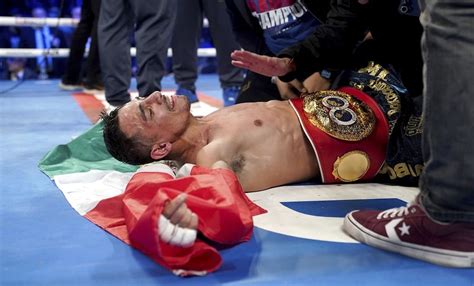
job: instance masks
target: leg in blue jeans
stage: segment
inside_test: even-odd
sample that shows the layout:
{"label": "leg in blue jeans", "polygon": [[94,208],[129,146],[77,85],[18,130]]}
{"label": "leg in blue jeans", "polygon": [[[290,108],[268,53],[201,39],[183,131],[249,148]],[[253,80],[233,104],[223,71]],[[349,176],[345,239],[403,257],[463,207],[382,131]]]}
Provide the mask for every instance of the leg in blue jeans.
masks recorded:
{"label": "leg in blue jeans", "polygon": [[442,221],[455,221],[474,222],[474,136],[472,132],[474,125],[474,16],[474,2],[469,0],[421,0],[424,11],[420,19],[425,30],[424,36],[422,40],[422,48],[424,60],[424,128],[423,149],[425,168],[420,180],[421,202],[429,214],[435,219]]}
{"label": "leg in blue jeans", "polygon": [[474,82],[472,78],[474,71],[474,2],[470,0],[421,0],[422,15],[420,19],[424,28],[422,47],[424,62],[423,76],[424,80],[423,153],[425,168],[420,177],[420,194],[415,201],[403,207],[381,211],[354,211],[346,215],[344,222],[344,230],[357,240],[369,245],[445,266],[474,268],[474,137],[471,133],[474,126],[474,106],[471,99],[474,95]]}

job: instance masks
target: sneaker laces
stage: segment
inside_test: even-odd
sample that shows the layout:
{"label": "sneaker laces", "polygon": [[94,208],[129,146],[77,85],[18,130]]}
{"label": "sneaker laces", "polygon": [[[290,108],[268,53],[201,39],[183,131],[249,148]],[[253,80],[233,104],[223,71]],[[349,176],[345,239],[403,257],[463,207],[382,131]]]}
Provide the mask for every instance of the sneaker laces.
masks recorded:
{"label": "sneaker laces", "polygon": [[409,208],[414,204],[413,202],[406,205],[406,206],[395,208],[389,209],[382,212],[377,215],[377,219],[381,219],[400,217],[407,215],[410,213]]}

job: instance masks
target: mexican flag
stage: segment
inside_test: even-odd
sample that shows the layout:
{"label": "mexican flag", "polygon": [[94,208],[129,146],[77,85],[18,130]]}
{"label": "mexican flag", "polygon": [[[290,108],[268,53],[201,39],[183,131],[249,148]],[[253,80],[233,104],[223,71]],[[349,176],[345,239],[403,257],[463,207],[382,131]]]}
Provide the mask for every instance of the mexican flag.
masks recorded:
{"label": "mexican flag", "polygon": [[[39,168],[54,181],[69,203],[79,214],[131,246],[143,252],[159,264],[171,270],[175,275],[204,275],[218,269],[222,262],[221,256],[208,240],[225,245],[232,245],[249,240],[253,229],[252,217],[266,211],[251,202],[243,192],[236,176],[231,171],[222,169],[209,169],[188,164],[184,165],[180,170],[175,170],[164,164],[158,163],[139,167],[122,163],[112,158],[106,149],[102,134],[103,123],[99,122],[90,129],[67,144],[57,146],[40,161]],[[198,237],[191,247],[185,248],[174,246],[160,240],[158,222],[164,206],[167,202],[183,192],[188,194],[186,204],[199,218],[198,231],[207,238],[205,242]]]}
{"label": "mexican flag", "polygon": [[123,163],[113,158],[107,151],[102,135],[102,129],[103,127],[102,120],[90,129],[67,144],[58,145],[44,156],[44,157],[39,163],[39,169],[53,180],[71,205],[79,214],[83,215],[95,207],[100,201],[123,193],[128,182],[133,174],[139,167]]}

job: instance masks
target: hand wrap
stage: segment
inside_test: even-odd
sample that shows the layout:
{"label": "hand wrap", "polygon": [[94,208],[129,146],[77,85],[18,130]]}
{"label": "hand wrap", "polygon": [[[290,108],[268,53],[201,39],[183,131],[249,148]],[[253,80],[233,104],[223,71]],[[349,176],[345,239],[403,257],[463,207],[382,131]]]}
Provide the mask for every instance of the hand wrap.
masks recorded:
{"label": "hand wrap", "polygon": [[193,245],[197,235],[197,231],[193,229],[183,228],[170,222],[167,218],[162,215],[161,214],[158,223],[159,235],[161,240],[172,245],[186,248]]}

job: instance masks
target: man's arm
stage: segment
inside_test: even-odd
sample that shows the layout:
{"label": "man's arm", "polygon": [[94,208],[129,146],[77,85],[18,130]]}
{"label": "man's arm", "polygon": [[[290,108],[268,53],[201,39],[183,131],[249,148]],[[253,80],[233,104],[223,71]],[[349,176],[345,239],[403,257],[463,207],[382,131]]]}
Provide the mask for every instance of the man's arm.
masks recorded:
{"label": "man's arm", "polygon": [[[161,216],[158,221],[160,239],[172,245],[184,247],[192,246],[197,236],[198,216],[187,207],[186,203],[187,195],[184,193],[179,195],[165,205]],[[211,168],[214,169],[219,169],[217,168],[232,170],[232,169],[224,160],[219,160],[212,164]]]}
{"label": "man's arm", "polygon": [[[217,250],[206,242],[198,238],[194,239],[198,229],[201,234],[209,240],[221,244],[230,245],[249,240],[252,233],[253,226],[251,216],[265,212],[253,203],[243,194],[242,189],[236,178],[231,172],[224,170],[212,170],[207,168],[196,166],[188,170],[183,170],[183,176],[175,178],[171,169],[161,166],[156,166],[152,168],[142,169],[131,178],[123,195],[112,198],[111,203],[116,205],[119,215],[112,212],[113,218],[118,223],[110,225],[109,220],[105,221],[110,231],[132,246],[140,250],[158,263],[171,270],[177,275],[205,274],[217,270],[223,261]],[[170,222],[163,222],[164,218]],[[100,220],[99,225],[103,226]]]}
{"label": "man's arm", "polygon": [[328,13],[326,22],[316,28],[313,34],[300,43],[284,50],[277,56],[281,58],[291,58],[295,69],[282,80],[287,81],[296,78],[303,80],[315,72],[325,69],[341,69],[346,67],[349,63],[352,52],[357,43],[362,40],[367,30],[367,24],[361,10],[362,7],[357,0],[332,0],[330,9]]}
{"label": "man's arm", "polygon": [[278,76],[284,81],[290,81],[296,79],[303,80],[314,73],[326,68],[335,69],[340,69],[348,65],[353,49],[359,40],[362,40],[367,28],[363,15],[361,14],[360,7],[356,0],[332,0],[331,4],[331,8],[326,22],[316,28],[314,33],[302,42],[295,45],[284,50],[276,57],[269,57],[240,51],[236,51],[232,53],[233,64],[239,67],[248,69],[267,76]]}

